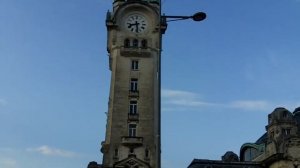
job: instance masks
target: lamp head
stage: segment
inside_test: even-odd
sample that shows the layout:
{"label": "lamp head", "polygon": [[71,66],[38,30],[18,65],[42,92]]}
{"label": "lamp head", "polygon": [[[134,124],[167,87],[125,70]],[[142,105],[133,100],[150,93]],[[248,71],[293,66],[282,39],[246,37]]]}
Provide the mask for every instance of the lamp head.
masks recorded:
{"label": "lamp head", "polygon": [[195,21],[201,21],[205,19],[206,18],[206,14],[203,12],[199,12],[195,13],[192,17],[192,19]]}

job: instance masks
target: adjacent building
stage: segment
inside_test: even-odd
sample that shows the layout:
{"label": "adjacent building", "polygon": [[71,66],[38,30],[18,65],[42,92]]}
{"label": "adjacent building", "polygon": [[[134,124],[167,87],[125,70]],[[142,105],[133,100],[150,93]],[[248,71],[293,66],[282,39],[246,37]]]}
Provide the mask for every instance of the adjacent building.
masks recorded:
{"label": "adjacent building", "polygon": [[268,115],[268,124],[266,127],[266,133],[261,136],[255,143],[246,143],[241,146],[240,153],[240,157],[232,152],[227,152],[222,158],[222,160],[214,160],[194,159],[188,167],[189,168],[300,168],[300,107],[295,109],[293,113],[284,108],[280,107],[275,109],[272,113]]}

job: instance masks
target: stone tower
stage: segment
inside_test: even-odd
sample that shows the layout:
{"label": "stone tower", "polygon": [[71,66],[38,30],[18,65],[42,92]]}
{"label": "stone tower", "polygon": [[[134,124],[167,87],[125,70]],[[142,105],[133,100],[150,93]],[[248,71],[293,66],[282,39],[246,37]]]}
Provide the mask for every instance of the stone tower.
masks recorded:
{"label": "stone tower", "polygon": [[106,23],[108,35],[107,38],[107,50],[109,54],[109,68],[111,71],[111,79],[107,118],[106,132],[105,141],[102,142],[101,152],[103,153],[103,160],[102,167],[107,168],[117,167],[124,168],[160,168],[160,100],[159,96],[160,84],[159,72],[161,32],[160,18],[160,4],[158,0],[114,0],[113,5],[113,10],[107,12]]}

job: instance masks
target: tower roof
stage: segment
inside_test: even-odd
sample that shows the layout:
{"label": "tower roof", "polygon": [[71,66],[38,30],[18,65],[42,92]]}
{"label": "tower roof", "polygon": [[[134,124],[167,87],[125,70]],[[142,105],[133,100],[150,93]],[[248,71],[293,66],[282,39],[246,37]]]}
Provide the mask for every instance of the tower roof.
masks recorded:
{"label": "tower roof", "polygon": [[299,107],[295,109],[293,113],[294,115],[298,114],[299,116],[300,111],[300,107]]}
{"label": "tower roof", "polygon": [[286,109],[282,107],[279,107],[275,109],[272,113],[268,115],[269,120],[269,124],[270,124],[278,122],[284,122],[293,121],[294,119],[293,114],[289,111]]}
{"label": "tower roof", "polygon": [[257,145],[262,144],[263,144],[267,142],[268,138],[267,132],[261,136],[255,143],[255,144],[259,144]]}

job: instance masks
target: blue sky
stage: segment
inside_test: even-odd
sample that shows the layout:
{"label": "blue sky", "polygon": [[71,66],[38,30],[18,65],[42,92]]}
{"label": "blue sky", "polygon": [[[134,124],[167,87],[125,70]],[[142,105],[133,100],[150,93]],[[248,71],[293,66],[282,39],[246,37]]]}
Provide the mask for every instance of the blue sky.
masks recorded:
{"label": "blue sky", "polygon": [[[292,111],[300,105],[300,82],[298,65],[300,61],[300,0],[206,0],[196,1],[162,0],[164,13],[171,15],[189,15],[198,11],[205,11],[208,16],[206,20],[199,23],[190,21],[170,22],[163,40],[162,75],[162,154],[163,168],[185,168],[194,158],[219,159],[228,150],[238,153],[241,145],[246,142],[253,142],[265,132],[264,127],[267,123],[267,115],[280,105]],[[46,168],[79,168],[86,167],[89,161],[101,162],[102,156],[99,150],[101,142],[104,138],[110,74],[106,49],[106,28],[104,23],[106,11],[111,8],[111,0],[0,0],[0,168],[33,168],[42,166]]]}

